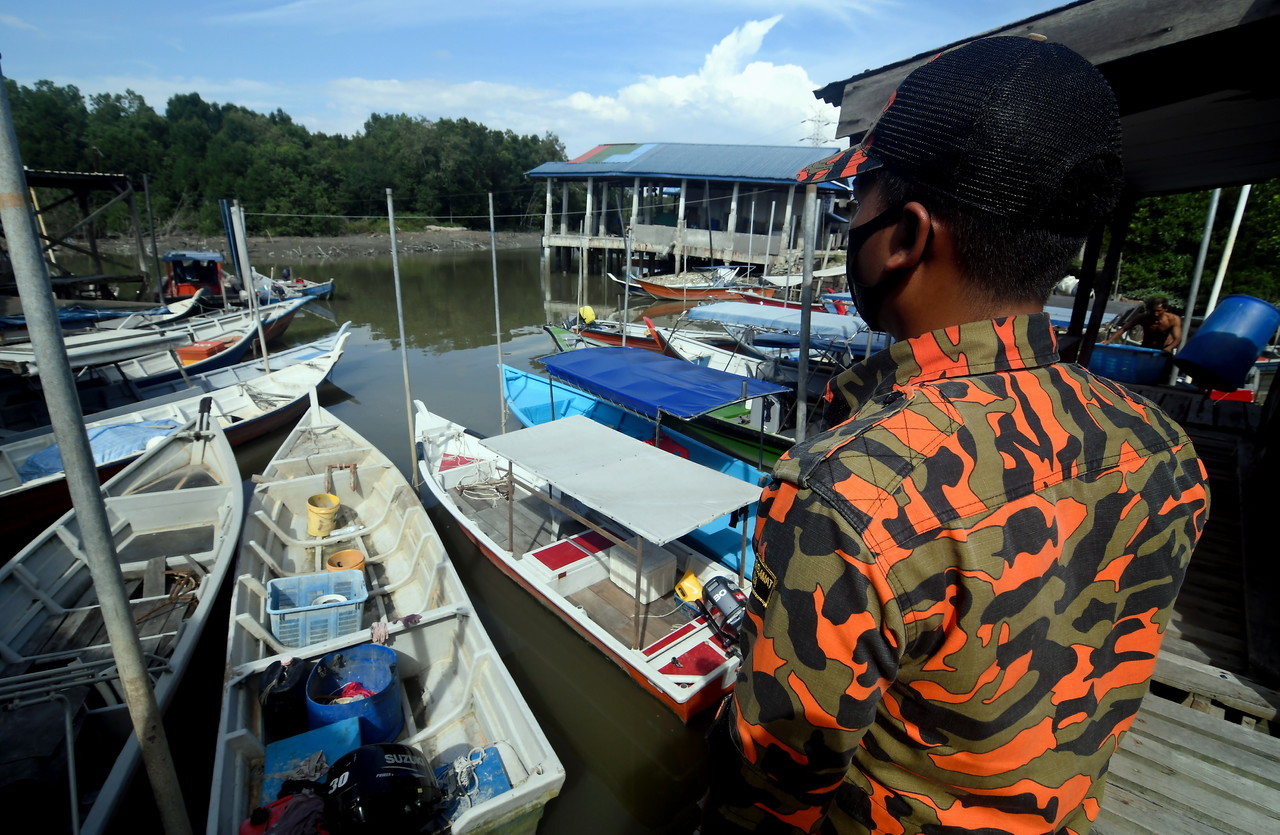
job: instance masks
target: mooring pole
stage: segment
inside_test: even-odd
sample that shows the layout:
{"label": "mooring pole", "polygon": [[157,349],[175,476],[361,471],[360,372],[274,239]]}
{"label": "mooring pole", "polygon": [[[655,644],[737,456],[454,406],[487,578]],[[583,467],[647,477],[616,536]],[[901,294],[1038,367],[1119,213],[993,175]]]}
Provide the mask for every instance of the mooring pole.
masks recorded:
{"label": "mooring pole", "polygon": [[803,211],[803,256],[800,304],[800,342],[798,360],[796,431],[797,442],[806,438],[808,372],[813,290],[813,263],[815,256],[815,239],[817,232],[817,184],[808,184],[805,188]]}
{"label": "mooring pole", "polygon": [[505,390],[503,365],[504,361],[502,346],[502,334],[500,312],[498,271],[496,249],[496,229],[493,196],[492,191],[488,195],[493,283],[495,327],[495,336],[498,358],[498,362],[501,427],[501,433],[505,434],[507,430],[507,410],[505,398]]}
{"label": "mooring pole", "polygon": [[25,197],[26,182],[3,75],[0,71],[0,215],[56,441],[61,452],[69,491],[76,511],[85,558],[89,568],[134,729],[165,833],[191,833],[190,826],[162,721],[135,626],[105,508],[64,341],[54,305],[51,285]]}
{"label": "mooring pole", "polygon": [[249,307],[255,319],[260,353],[266,373],[271,373],[262,312],[258,297],[256,285],[253,280],[253,271],[249,258],[243,208],[237,200],[233,207],[232,217],[235,233],[238,256],[243,265],[243,272],[248,276],[249,300]]}
{"label": "mooring pole", "polygon": [[414,432],[414,417],[410,381],[409,365],[398,259],[398,251],[392,189],[388,187],[386,193],[393,274],[399,332],[409,434],[410,440],[410,469],[413,474],[413,484],[416,489],[421,485],[419,469],[416,465],[416,440]]}

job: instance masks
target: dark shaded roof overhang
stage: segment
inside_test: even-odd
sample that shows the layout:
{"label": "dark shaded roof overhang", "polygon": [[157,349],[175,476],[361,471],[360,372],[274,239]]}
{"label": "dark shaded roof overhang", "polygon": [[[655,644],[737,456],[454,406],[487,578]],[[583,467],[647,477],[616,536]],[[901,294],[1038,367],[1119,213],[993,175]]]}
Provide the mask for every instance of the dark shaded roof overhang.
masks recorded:
{"label": "dark shaded roof overhang", "polygon": [[814,92],[817,97],[842,108],[837,136],[859,142],[901,80],[915,68],[943,50],[984,36],[1039,34],[1075,49],[1099,68],[1115,89],[1121,112],[1127,180],[1137,196],[1173,193],[1258,182],[1280,176],[1280,72],[1276,72],[1273,51],[1280,42],[1280,0],[1082,0],[828,85]]}

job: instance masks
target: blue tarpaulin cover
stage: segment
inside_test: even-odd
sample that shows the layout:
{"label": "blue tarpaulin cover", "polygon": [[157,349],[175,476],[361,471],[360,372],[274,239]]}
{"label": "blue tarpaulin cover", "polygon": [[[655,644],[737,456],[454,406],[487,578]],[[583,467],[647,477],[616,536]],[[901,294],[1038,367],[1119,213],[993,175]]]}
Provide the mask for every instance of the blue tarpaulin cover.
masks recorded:
{"label": "blue tarpaulin cover", "polygon": [[543,360],[550,376],[651,418],[657,418],[660,412],[684,419],[690,419],[741,400],[786,392],[786,387],[709,368],[642,349],[627,347],[600,347],[552,355]]}
{"label": "blue tarpaulin cover", "polygon": [[[178,422],[171,420],[158,420],[135,423],[115,424],[88,430],[88,435],[95,463],[99,466],[132,455],[140,455],[152,439],[164,437],[174,432],[179,426]],[[64,469],[58,445],[53,444],[27,458],[18,470],[23,481],[61,473]]]}

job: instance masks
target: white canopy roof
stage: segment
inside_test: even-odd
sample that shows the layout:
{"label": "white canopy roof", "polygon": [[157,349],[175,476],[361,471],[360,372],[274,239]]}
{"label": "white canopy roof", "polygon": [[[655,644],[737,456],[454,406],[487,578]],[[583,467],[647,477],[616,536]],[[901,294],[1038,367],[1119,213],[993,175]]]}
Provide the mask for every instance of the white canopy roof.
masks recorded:
{"label": "white canopy roof", "polygon": [[481,441],[484,446],[530,471],[609,519],[615,520],[654,544],[663,545],[758,499],[762,489],[730,476],[660,450],[578,414]]}

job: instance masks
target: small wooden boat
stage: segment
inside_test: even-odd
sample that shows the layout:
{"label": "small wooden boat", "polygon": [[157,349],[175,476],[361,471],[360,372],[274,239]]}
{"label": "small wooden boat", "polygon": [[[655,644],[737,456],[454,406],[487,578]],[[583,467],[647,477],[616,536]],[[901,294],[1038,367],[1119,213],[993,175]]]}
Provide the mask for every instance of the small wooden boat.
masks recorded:
{"label": "small wooden boat", "polygon": [[[200,299],[203,291],[199,291],[195,296],[165,305],[151,303],[89,300],[54,300],[58,320],[65,332],[83,328],[104,329],[134,328],[173,323],[201,313]],[[0,307],[0,328],[4,328],[4,338],[8,340],[19,334],[25,334],[26,322],[20,298],[7,298]]]}
{"label": "small wooden boat", "polygon": [[269,304],[302,296],[311,296],[318,300],[330,299],[334,292],[335,282],[333,278],[323,282],[317,282],[292,276],[277,279],[272,276],[265,276],[255,271],[255,285],[258,290],[260,303]]}
{"label": "small wooden boat", "polygon": [[[349,334],[342,334],[329,351],[304,359],[301,354],[294,362],[250,380],[208,392],[198,389],[171,394],[99,415],[85,424],[100,478],[106,479],[143,453],[147,446],[170,434],[192,419],[206,400],[211,404],[213,420],[224,430],[230,443],[239,444],[285,425],[306,410],[309,394],[329,377],[341,357]],[[61,460],[53,434],[49,430],[20,434],[0,446],[0,532],[7,532],[64,511],[71,504]]]}
{"label": "small wooden boat", "polygon": [[190,375],[228,366],[243,360],[258,341],[258,319],[261,318],[263,335],[268,343],[284,334],[299,310],[311,301],[311,297],[301,297],[255,311],[246,310],[200,317],[189,321],[187,329],[190,335],[184,346],[173,351],[161,351],[114,363],[101,370],[105,379],[126,379],[137,385],[148,385],[181,378],[185,374]]}
{"label": "small wooden boat", "polygon": [[[10,804],[40,797],[73,798],[72,808],[31,807],[42,831],[69,831],[75,823],[83,833],[104,832],[141,759],[82,546],[75,510],[66,514],[0,569],[0,700],[7,708],[0,715],[0,738],[4,738],[0,783]],[[233,557],[244,509],[243,485],[234,455],[221,429],[199,418],[172,434],[108,482],[103,489],[107,515],[135,621],[160,708],[165,709],[189,663]]]}
{"label": "small wooden boat", "polygon": [[[733,596],[734,573],[679,540],[693,529],[746,507],[760,497],[757,487],[660,450],[577,414],[484,440],[415,403],[420,472],[434,496],[493,563],[685,721],[713,706],[733,685],[739,663],[729,633],[717,628],[730,610],[700,612],[698,589],[720,588]],[[677,582],[689,598],[676,595]]]}
{"label": "small wooden boat", "polygon": [[[158,382],[137,384],[130,380],[107,380],[97,375],[80,381],[77,392],[83,414],[95,420],[136,410],[145,401],[163,402],[156,398],[185,398],[252,381],[271,371],[277,371],[295,363],[313,360],[332,351],[339,340],[351,327],[347,321],[334,333],[311,342],[274,351],[266,358],[252,359],[225,367]],[[9,392],[7,396],[0,396],[0,440],[14,440],[18,434],[42,429],[51,424],[42,392],[36,387],[24,387],[18,392]]]}
{"label": "small wooden boat", "polygon": [[[328,765],[369,736],[368,729],[344,738],[336,725],[321,726],[300,737],[287,731],[308,729],[307,706],[297,703],[298,713],[280,713],[263,705],[258,683],[277,661],[304,664],[336,652],[350,655],[369,645],[373,632],[383,632],[398,672],[380,714],[397,743],[413,747],[441,774],[440,785],[469,784],[471,790],[451,795],[443,810],[453,833],[534,831],[546,803],[557,795],[565,778],[563,767],[494,648],[418,496],[392,461],[340,420],[314,403],[259,477],[249,506],[231,603],[226,672],[208,820],[209,834],[234,832],[256,807],[275,800],[281,768],[323,750]],[[329,534],[310,534],[309,499],[319,494],[336,496],[339,503]],[[474,765],[478,756],[484,759],[473,781],[443,779],[458,760]],[[305,604],[303,588],[324,592],[346,588],[345,601]],[[325,571],[342,559],[363,566],[354,570]],[[385,831],[426,831],[407,825]]]}
{"label": "small wooden boat", "polygon": [[733,284],[667,285],[635,277],[634,282],[645,291],[656,298],[678,300],[719,300],[740,299],[742,291],[749,291],[759,295],[770,296],[776,293],[777,287],[761,287]]}
{"label": "small wooden boat", "polygon": [[[307,297],[272,306],[256,314],[252,310],[193,317],[162,326],[97,330],[65,336],[67,355],[73,369],[84,374],[90,368],[110,379],[126,379],[140,385],[180,378],[183,373],[198,373],[236,363],[243,359],[258,339],[257,317],[261,317],[267,341],[284,334],[297,311],[312,300]],[[39,370],[31,342],[16,342],[0,346],[0,367],[28,377],[38,376]]]}

